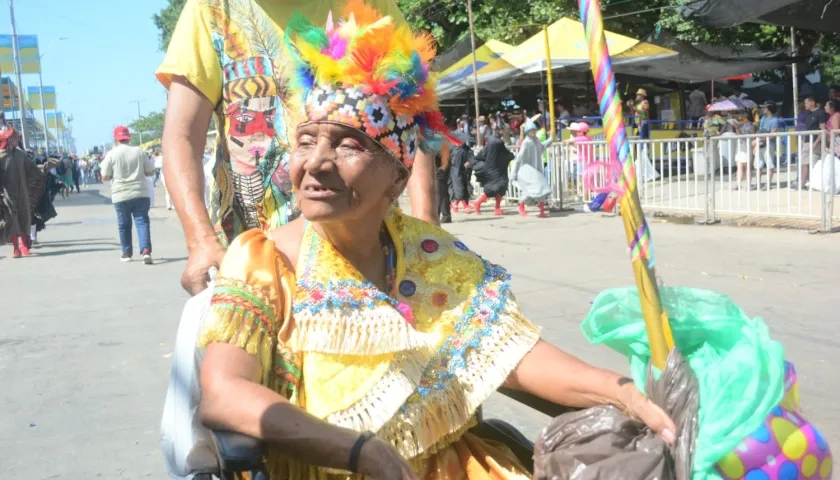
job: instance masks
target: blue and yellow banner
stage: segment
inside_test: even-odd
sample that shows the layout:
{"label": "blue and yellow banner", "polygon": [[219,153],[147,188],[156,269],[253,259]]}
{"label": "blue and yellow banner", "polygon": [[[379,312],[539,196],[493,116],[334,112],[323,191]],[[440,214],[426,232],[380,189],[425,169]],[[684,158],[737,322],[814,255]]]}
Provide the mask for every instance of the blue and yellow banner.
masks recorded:
{"label": "blue and yellow banner", "polygon": [[28,101],[32,109],[37,110],[47,109],[48,110],[54,110],[57,108],[56,103],[56,94],[55,87],[43,86],[43,96],[44,98],[42,106],[41,87],[35,87],[31,86],[27,88],[27,95]]}
{"label": "blue and yellow banner", "polygon": [[[35,73],[39,73],[41,69],[40,62],[40,54],[38,46],[38,38],[34,35],[18,35],[18,44],[22,74]],[[12,73],[16,72],[13,49],[14,43],[12,35],[0,35],[0,71],[7,73]]]}
{"label": "blue and yellow banner", "polygon": [[[47,124],[48,128],[59,128],[63,129],[66,128],[64,124],[64,118],[62,112],[53,113],[51,112],[47,112]],[[57,118],[57,123],[55,122]]]}

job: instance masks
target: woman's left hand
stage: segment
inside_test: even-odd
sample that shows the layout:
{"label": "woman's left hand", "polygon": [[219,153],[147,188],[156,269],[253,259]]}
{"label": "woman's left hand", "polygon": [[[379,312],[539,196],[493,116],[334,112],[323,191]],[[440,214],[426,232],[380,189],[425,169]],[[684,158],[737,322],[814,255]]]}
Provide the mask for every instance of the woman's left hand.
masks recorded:
{"label": "woman's left hand", "polygon": [[676,427],[673,421],[664,410],[651,401],[649,397],[640,392],[632,382],[619,387],[618,395],[619,407],[629,415],[639,419],[644,423],[652,430],[657,433],[669,444],[673,444],[675,440]]}

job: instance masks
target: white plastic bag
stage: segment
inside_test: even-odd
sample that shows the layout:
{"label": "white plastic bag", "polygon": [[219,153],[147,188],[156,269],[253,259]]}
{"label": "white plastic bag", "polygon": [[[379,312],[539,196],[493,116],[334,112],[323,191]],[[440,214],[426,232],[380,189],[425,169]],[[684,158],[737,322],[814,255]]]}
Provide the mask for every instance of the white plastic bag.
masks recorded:
{"label": "white plastic bag", "polygon": [[635,160],[635,165],[638,182],[649,182],[657,180],[660,176],[649,157],[647,147],[642,147],[639,151],[639,158]]}
{"label": "white plastic bag", "polygon": [[[817,191],[826,192],[832,195],[840,194],[840,160],[829,153],[821,160],[817,162],[812,168],[810,174],[810,188]],[[830,169],[832,160],[834,163],[834,174],[833,183]]]}
{"label": "white plastic bag", "polygon": [[186,460],[193,448],[200,444],[213,444],[210,432],[201,425],[198,412],[200,397],[199,374],[204,350],[196,348],[198,339],[205,317],[209,311],[213,285],[211,282],[208,288],[187,301],[183,310],[177,333],[170,377],[161,424],[161,443],[167,470],[171,477],[178,479],[192,479]]}

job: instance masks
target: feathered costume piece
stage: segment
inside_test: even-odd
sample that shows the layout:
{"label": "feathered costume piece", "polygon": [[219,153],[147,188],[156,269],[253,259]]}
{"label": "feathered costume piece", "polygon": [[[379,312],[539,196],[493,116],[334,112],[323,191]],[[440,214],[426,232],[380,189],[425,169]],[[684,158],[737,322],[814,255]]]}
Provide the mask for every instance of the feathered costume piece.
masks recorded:
{"label": "feathered costume piece", "polygon": [[450,136],[438,107],[435,83],[429,74],[430,64],[435,55],[432,37],[425,33],[414,35],[407,25],[397,26],[392,17],[384,16],[361,0],[351,0],[344,11],[342,20],[334,23],[331,11],[324,28],[318,27],[299,14],[295,14],[287,26],[285,39],[292,63],[291,85],[302,90],[306,117],[302,123],[331,122],[353,127],[368,135],[409,169],[419,148],[424,147],[440,133],[455,145],[461,143]]}

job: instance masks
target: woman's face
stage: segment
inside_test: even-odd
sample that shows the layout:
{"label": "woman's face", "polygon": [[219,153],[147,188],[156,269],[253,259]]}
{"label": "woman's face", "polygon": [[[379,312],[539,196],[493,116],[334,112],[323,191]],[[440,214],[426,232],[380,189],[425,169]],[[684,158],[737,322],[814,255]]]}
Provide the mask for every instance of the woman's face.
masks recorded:
{"label": "woman's face", "polygon": [[833,109],[831,107],[831,103],[829,102],[828,101],[825,105],[824,109],[829,115],[834,113]]}
{"label": "woman's face", "polygon": [[347,126],[325,123],[313,123],[298,127],[296,134],[296,145],[291,155],[290,174],[302,216],[311,221],[351,220],[371,215],[381,215],[403,190],[409,173],[399,165],[393,156],[367,136],[355,129]]}

